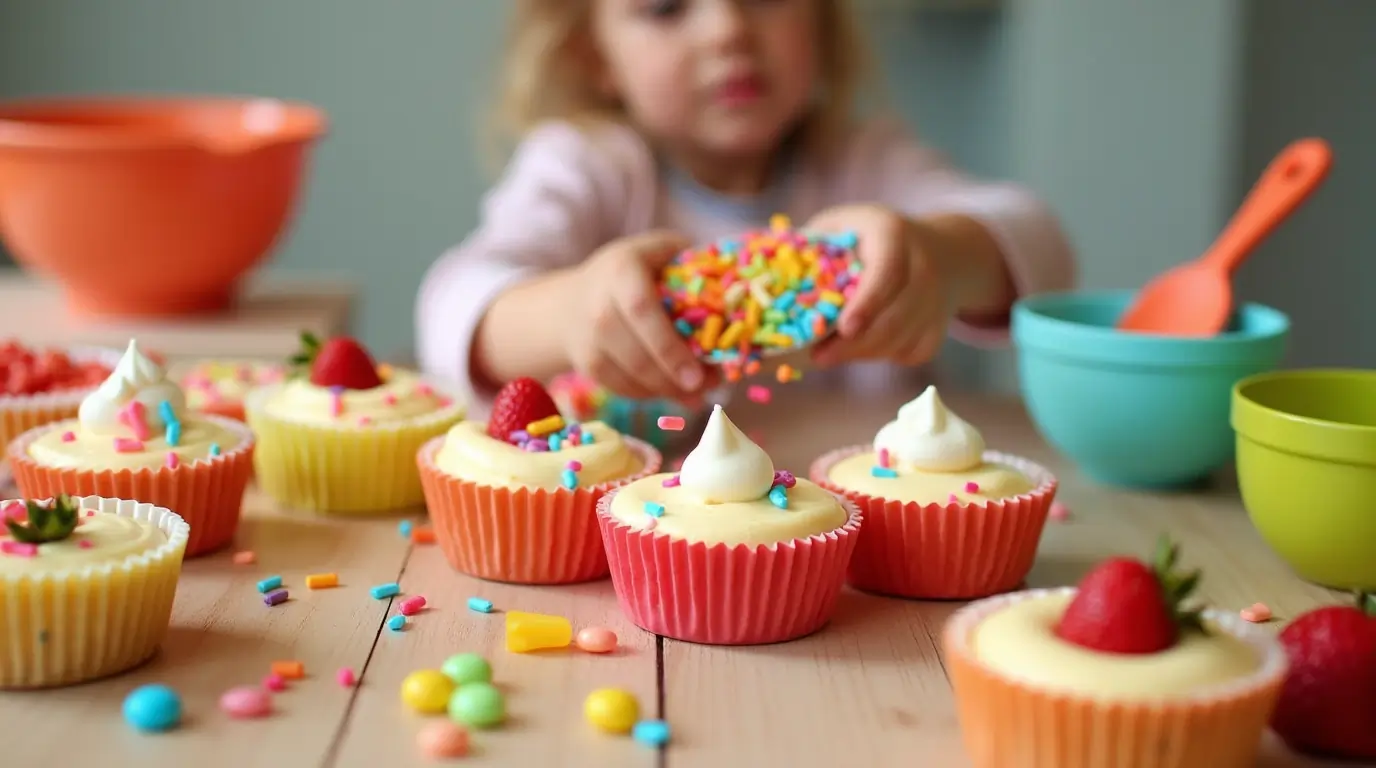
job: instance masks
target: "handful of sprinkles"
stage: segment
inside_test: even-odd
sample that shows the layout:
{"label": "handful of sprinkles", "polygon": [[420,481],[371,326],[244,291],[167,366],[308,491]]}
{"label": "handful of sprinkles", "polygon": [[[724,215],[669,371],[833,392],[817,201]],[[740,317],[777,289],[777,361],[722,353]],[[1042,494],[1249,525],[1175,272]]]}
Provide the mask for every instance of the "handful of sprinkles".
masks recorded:
{"label": "handful of sprinkles", "polygon": [[856,254],[857,239],[854,233],[827,235],[794,231],[787,216],[775,215],[768,230],[757,231],[678,254],[663,271],[660,287],[661,298],[679,334],[688,339],[695,354],[728,368],[728,378],[755,374],[764,355],[801,349],[829,335],[857,284],[862,265]]}

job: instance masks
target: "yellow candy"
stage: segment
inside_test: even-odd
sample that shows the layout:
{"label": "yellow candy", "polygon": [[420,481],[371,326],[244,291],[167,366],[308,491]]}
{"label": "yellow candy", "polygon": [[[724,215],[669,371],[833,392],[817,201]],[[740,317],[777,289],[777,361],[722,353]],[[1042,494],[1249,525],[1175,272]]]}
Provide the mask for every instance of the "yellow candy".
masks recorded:
{"label": "yellow candy", "polygon": [[635,696],[624,690],[607,688],[593,691],[585,698],[584,711],[586,720],[595,727],[609,733],[620,734],[629,733],[639,719],[639,707]]}
{"label": "yellow candy", "polygon": [[820,300],[830,303],[837,306],[842,306],[845,302],[845,297],[840,293],[835,291],[828,290],[820,292],[819,296]]}
{"label": "yellow candy", "polygon": [[708,316],[705,320],[699,336],[699,343],[703,350],[715,349],[724,321],[721,315],[714,314]]}
{"label": "yellow candy", "polygon": [[734,321],[721,335],[717,344],[717,348],[726,350],[733,349],[739,341],[742,334],[745,330],[745,324],[740,321]]}
{"label": "yellow candy", "polygon": [[526,427],[526,432],[533,437],[537,437],[556,432],[564,427],[564,423],[562,417],[556,414],[534,422],[530,422]]}
{"label": "yellow candy", "polygon": [[789,217],[783,214],[775,214],[770,219],[770,228],[775,231],[785,231],[791,228],[791,221]]}
{"label": "yellow candy", "polygon": [[413,672],[404,679],[401,689],[401,699],[408,706],[419,713],[440,713],[446,711],[450,697],[454,691],[455,685],[451,679],[440,671],[427,669]]}
{"label": "yellow candy", "polygon": [[560,616],[538,614],[507,610],[505,620],[507,650],[516,653],[523,653],[536,650],[562,648],[569,646],[573,638],[572,626],[568,619]]}

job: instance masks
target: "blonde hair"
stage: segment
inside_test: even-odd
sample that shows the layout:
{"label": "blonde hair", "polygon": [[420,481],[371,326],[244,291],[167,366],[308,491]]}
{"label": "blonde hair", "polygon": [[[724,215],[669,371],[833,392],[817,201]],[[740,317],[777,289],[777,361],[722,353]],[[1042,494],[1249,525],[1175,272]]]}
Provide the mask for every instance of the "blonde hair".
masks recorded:
{"label": "blonde hair", "polygon": [[[625,119],[624,111],[600,91],[590,69],[594,56],[590,26],[593,0],[518,0],[506,45],[496,102],[488,132],[494,149],[504,152],[534,126],[549,120],[564,120],[592,126],[602,121]],[[816,0],[820,5],[818,22],[820,54],[819,67],[822,90],[820,99],[806,119],[805,138],[824,154],[849,126],[862,96],[877,90],[874,71],[848,0]]]}

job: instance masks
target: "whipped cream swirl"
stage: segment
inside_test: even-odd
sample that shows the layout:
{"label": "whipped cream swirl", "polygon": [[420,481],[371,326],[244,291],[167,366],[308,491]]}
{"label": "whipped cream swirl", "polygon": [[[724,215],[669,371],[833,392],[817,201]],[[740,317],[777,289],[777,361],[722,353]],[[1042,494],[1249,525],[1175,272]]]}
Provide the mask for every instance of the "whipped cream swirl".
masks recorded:
{"label": "whipped cream swirl", "polygon": [[977,467],[982,463],[985,444],[980,431],[946,408],[934,386],[929,386],[919,397],[900,408],[896,419],[881,427],[874,440],[875,450],[886,450],[891,456],[916,469],[935,472],[957,472]]}
{"label": "whipped cream swirl", "polygon": [[698,444],[685,459],[679,473],[681,486],[700,497],[704,503],[727,503],[753,501],[767,497],[774,480],[774,466],[769,455],[736,427],[727,416],[720,405],[715,405]]}
{"label": "whipped cream swirl", "polygon": [[165,429],[166,423],[161,413],[161,403],[167,402],[178,421],[184,420],[186,408],[185,395],[181,387],[168,380],[164,368],[141,353],[135,340],[131,340],[125,353],[106,380],[92,393],[85,398],[79,407],[78,416],[82,429],[93,434],[134,437],[134,430],[127,425],[122,414],[131,402],[138,401],[144,405],[144,422],[150,431]]}

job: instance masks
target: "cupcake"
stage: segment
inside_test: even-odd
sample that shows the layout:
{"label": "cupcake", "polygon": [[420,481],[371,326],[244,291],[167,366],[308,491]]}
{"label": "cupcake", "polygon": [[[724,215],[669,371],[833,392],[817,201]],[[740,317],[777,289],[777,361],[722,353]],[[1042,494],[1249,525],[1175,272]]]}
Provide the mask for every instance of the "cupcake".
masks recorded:
{"label": "cupcake", "polygon": [[854,504],[806,480],[795,479],[789,472],[776,472],[770,456],[742,433],[718,404],[710,415],[699,443],[685,459],[679,473],[648,476],[610,493],[599,505],[599,520],[620,608],[640,628],[669,638],[710,644],[739,645],[781,642],[802,637],[820,629],[831,617],[860,528],[861,514]]}
{"label": "cupcake", "polygon": [[240,360],[208,360],[199,362],[187,370],[178,379],[186,395],[188,407],[194,412],[228,417],[242,421],[246,419],[243,404],[245,395],[253,388],[282,382],[286,375],[286,366],[279,364]]}
{"label": "cupcake", "polygon": [[83,682],[129,670],[152,656],[166,634],[183,557],[188,543],[188,524],[166,508],[146,503],[93,496],[76,498],[60,496],[42,501],[0,501],[0,516],[6,523],[0,530],[0,617],[0,648],[5,649],[0,669],[0,689],[49,687]]}
{"label": "cupcake", "polygon": [[1287,666],[1284,651],[1273,637],[1228,613],[1184,607],[1200,575],[1175,573],[1176,548],[1165,545],[1152,565],[1120,557],[1099,565],[1075,588],[1027,591],[983,599],[954,613],[943,631],[943,643],[965,745],[976,768],[1016,765],[1031,768],[1237,768],[1254,765],[1262,736],[1281,689]]}
{"label": "cupcake", "polygon": [[1025,459],[986,450],[980,431],[946,408],[935,387],[928,387],[921,396],[900,408],[896,419],[880,429],[872,445],[841,449],[822,456],[811,466],[811,478],[824,487],[853,499],[865,515],[866,524],[848,575],[849,584],[866,591],[902,597],[936,599],[971,599],[1017,588],[1030,570],[1058,481],[1047,470]]}
{"label": "cupcake", "polygon": [[609,490],[658,470],[662,460],[658,451],[644,442],[622,435],[601,422],[566,422],[545,389],[534,379],[522,378],[509,383],[498,393],[488,423],[462,422],[424,445],[416,457],[437,542],[452,566],[461,572],[489,580],[530,584],[556,584],[589,581],[607,576],[608,567],[595,516],[596,504]]}
{"label": "cupcake", "polygon": [[304,351],[292,361],[301,373],[283,382],[250,390],[245,401],[246,419],[259,440],[256,462],[257,482],[266,493],[285,506],[332,514],[373,514],[414,508],[425,501],[420,479],[415,467],[415,454],[426,441],[443,434],[464,416],[464,407],[449,394],[412,372],[376,364],[366,349],[351,337],[334,337],[322,344],[308,334],[303,335]]}
{"label": "cupcake", "polygon": [[243,423],[221,417],[189,414],[182,388],[167,378],[165,368],[142,353],[133,339],[108,378],[80,403],[77,418],[51,423],[26,432],[10,443],[7,453],[21,494],[31,498],[44,498],[61,494],[130,498],[175,510],[191,527],[186,556],[205,554],[229,543],[237,530],[244,492],[252,470],[254,436]]}
{"label": "cupcake", "polygon": [[[50,422],[75,417],[82,399],[96,388],[109,374],[119,360],[119,350],[75,347],[67,350],[53,349],[40,350],[29,348],[13,339],[0,346],[0,364],[3,368],[3,377],[0,381],[0,438],[5,446],[23,432]],[[8,475],[7,464],[3,474]]]}

